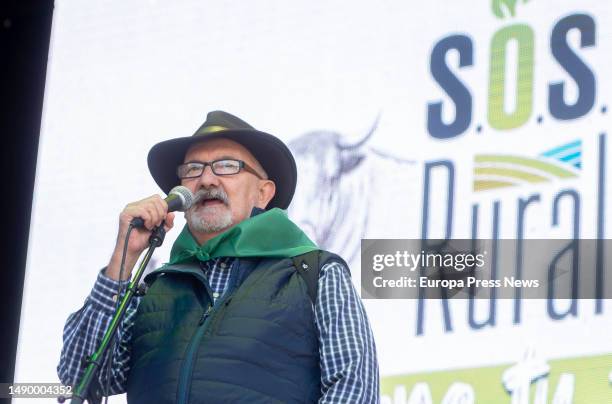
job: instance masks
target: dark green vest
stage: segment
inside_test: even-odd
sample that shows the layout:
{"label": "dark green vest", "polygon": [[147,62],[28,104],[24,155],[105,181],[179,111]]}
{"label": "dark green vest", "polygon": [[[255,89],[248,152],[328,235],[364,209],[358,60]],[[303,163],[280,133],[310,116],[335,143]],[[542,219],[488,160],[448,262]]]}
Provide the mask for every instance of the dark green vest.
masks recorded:
{"label": "dark green vest", "polygon": [[[131,366],[127,389],[129,403],[315,403],[321,395],[318,342],[312,305],[305,282],[297,272],[290,258],[282,259],[239,259],[235,262],[225,294],[212,306],[211,291],[201,269],[196,264],[168,266],[150,274],[145,280],[151,285],[138,307],[132,338]],[[320,267],[329,260],[343,261],[338,257],[325,251],[320,258]]]}

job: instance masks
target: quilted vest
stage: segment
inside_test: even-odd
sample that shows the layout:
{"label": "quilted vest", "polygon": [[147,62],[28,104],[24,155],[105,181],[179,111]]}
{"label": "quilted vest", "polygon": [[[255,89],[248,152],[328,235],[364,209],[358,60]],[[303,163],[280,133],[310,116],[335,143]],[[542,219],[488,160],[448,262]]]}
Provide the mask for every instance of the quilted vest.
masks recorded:
{"label": "quilted vest", "polygon": [[[128,402],[134,403],[315,403],[321,397],[318,341],[313,309],[304,279],[297,272],[291,259],[250,259],[238,258],[233,266],[225,293],[213,306],[212,292],[198,264],[166,266],[148,275],[145,280],[150,286],[139,304],[133,329],[131,359],[127,388]],[[320,268],[329,260],[343,261],[340,257],[324,251],[320,259]]]}

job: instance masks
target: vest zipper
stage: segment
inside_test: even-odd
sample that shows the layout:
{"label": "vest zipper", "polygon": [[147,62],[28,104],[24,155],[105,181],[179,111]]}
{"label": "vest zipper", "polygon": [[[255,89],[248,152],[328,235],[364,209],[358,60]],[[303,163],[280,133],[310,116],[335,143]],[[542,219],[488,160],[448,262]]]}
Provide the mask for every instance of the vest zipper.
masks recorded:
{"label": "vest zipper", "polygon": [[188,403],[188,397],[191,381],[191,377],[195,355],[199,346],[200,341],[206,328],[205,326],[212,310],[212,305],[209,304],[199,321],[198,326],[188,346],[185,361],[182,366],[180,373],[178,387],[178,403]]}
{"label": "vest zipper", "polygon": [[[198,327],[195,332],[190,341],[186,353],[186,357],[183,363],[179,374],[178,389],[178,396],[177,403],[182,404],[187,404],[190,390],[193,368],[196,354],[201,340],[204,335],[209,323],[211,319],[211,314],[214,305],[209,302],[207,308],[198,322]],[[221,298],[215,306],[226,307],[232,297],[233,292]],[[228,283],[228,290],[233,290],[235,279],[235,271],[231,271]],[[213,294],[207,282],[203,282],[211,302]]]}
{"label": "vest zipper", "polygon": [[214,321],[212,321],[210,325],[206,331],[206,334],[210,335],[216,332],[219,324],[224,316],[228,305],[229,305],[233,297],[233,293],[231,293],[218,303],[220,303],[215,316]]}
{"label": "vest zipper", "polygon": [[212,310],[212,306],[209,305],[207,310],[205,311],[200,319],[199,323],[198,321],[198,326],[202,326]]}

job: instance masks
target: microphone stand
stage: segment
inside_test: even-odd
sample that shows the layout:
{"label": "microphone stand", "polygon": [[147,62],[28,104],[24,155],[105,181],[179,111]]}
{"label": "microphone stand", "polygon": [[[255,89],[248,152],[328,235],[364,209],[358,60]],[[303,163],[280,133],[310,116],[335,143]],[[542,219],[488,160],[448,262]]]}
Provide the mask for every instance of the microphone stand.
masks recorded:
{"label": "microphone stand", "polygon": [[[165,236],[165,232],[164,228],[165,220],[160,225],[153,229],[152,233],[149,239],[149,246],[147,251],[132,279],[107,329],[97,350],[90,356],[86,358],[87,367],[80,381],[76,386],[71,397],[71,404],[79,404],[87,400],[91,403],[97,403],[101,402],[102,394],[101,388],[97,382],[97,376],[102,366],[103,359],[109,350],[110,344],[117,330],[125,315],[127,308],[133,297],[139,293],[138,286],[141,277],[153,254],[154,250],[162,244]],[[66,399],[65,397],[61,397],[57,399],[62,404]],[[96,388],[90,389],[95,386]]]}

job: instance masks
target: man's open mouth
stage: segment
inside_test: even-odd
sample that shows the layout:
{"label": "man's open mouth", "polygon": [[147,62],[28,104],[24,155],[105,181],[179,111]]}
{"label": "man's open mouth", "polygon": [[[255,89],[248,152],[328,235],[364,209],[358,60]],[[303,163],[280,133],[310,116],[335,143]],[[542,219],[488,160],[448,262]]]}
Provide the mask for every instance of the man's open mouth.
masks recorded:
{"label": "man's open mouth", "polygon": [[200,206],[210,206],[225,205],[225,203],[222,199],[214,197],[205,197],[200,200],[199,203]]}

